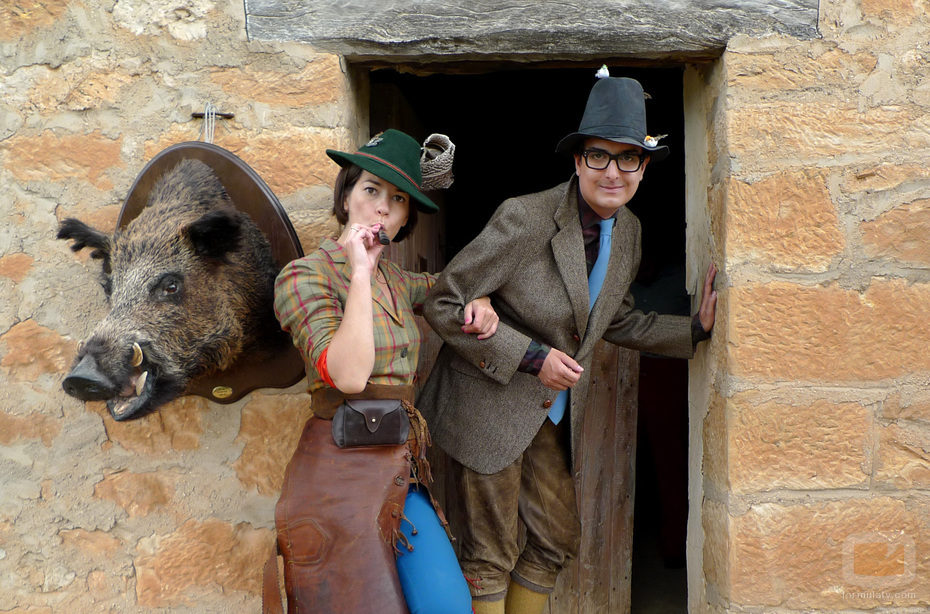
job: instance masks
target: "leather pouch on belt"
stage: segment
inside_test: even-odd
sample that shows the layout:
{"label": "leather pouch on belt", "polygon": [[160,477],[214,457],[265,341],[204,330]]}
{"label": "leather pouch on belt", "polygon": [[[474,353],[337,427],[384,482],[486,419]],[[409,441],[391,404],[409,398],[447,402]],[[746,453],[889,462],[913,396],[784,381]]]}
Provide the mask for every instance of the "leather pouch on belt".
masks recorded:
{"label": "leather pouch on belt", "polygon": [[385,445],[400,445],[406,442],[409,434],[410,424],[407,412],[402,401],[393,399],[346,399],[337,409],[332,421],[332,433],[335,444],[340,448]]}

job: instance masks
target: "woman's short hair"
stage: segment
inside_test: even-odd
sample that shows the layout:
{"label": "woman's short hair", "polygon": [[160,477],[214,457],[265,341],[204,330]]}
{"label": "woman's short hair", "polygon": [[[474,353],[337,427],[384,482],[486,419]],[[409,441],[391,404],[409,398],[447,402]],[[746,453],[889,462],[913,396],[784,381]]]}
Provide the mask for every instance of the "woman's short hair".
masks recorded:
{"label": "woman's short hair", "polygon": [[[335,181],[334,192],[333,213],[340,224],[345,225],[349,219],[345,204],[348,195],[352,190],[360,177],[363,169],[353,164],[348,164],[340,170]],[[409,201],[407,224],[401,227],[393,240],[398,242],[407,237],[416,225],[418,217],[418,211],[413,200]]]}

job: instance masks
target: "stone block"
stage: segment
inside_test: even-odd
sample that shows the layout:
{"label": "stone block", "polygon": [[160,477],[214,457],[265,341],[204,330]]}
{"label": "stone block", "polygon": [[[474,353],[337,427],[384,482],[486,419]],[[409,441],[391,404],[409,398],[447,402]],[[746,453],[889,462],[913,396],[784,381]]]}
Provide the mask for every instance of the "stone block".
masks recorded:
{"label": "stone block", "polygon": [[309,253],[318,247],[324,238],[338,236],[340,225],[331,211],[332,196],[330,192],[329,207],[325,209],[292,211],[288,213],[290,219],[305,253]]}
{"label": "stone block", "polygon": [[705,498],[702,507],[702,524],[704,533],[703,552],[703,573],[705,583],[713,588],[715,592],[725,599],[729,597],[730,567],[729,518],[725,504]]}
{"label": "stone block", "polygon": [[903,165],[891,164],[883,164],[844,172],[840,184],[841,189],[848,194],[854,195],[864,192],[872,193],[883,192],[911,184],[924,183],[928,182],[927,166],[908,164]]}
{"label": "stone block", "polygon": [[259,493],[265,495],[275,495],[280,492],[285,468],[295,449],[305,422],[311,416],[309,395],[305,393],[295,394],[265,394],[256,390],[242,410],[241,425],[236,441],[244,443],[242,454],[234,464],[237,475],[245,488],[256,488]]}
{"label": "stone block", "polygon": [[12,0],[0,4],[0,23],[5,24],[0,30],[0,41],[13,41],[30,34],[39,29],[47,27],[59,19],[67,10],[70,0],[44,0],[40,2],[35,0]]}
{"label": "stone block", "polygon": [[731,155],[736,157],[743,172],[771,170],[775,171],[790,167],[833,164],[836,157],[887,150],[891,142],[902,148],[930,148],[930,119],[919,107],[892,105],[871,107],[860,110],[855,103],[848,102],[842,97],[825,97],[814,101],[787,100],[740,104],[727,115],[727,132]]}
{"label": "stone block", "polygon": [[73,549],[88,558],[98,560],[112,555],[120,550],[123,544],[119,538],[100,530],[89,531],[84,529],[73,529],[59,531],[63,546]]}
{"label": "stone block", "polygon": [[44,414],[33,412],[23,415],[14,415],[0,411],[0,445],[9,445],[18,441],[34,439],[40,439],[46,447],[50,447],[61,430],[60,422]]}
{"label": "stone block", "polygon": [[101,416],[105,424],[109,441],[122,447],[131,452],[155,456],[170,456],[179,451],[199,449],[204,431],[203,416],[209,409],[209,403],[204,398],[193,396],[184,396],[167,403],[159,408],[156,415],[150,415],[140,419],[121,422],[113,421],[103,402],[86,402],[88,408]]}
{"label": "stone block", "polygon": [[834,286],[809,287],[783,282],[749,285],[731,288],[728,293],[728,363],[734,375],[777,380],[844,382],[857,380],[872,381],[930,371],[930,353],[925,351],[930,343],[930,330],[926,325],[926,305],[930,304],[930,284],[906,282],[900,279],[881,280],[876,277],[863,293]]}
{"label": "stone block", "polygon": [[747,259],[776,268],[826,270],[834,258],[842,252],[846,243],[839,224],[839,220],[822,172],[814,170],[780,173],[752,183],[735,180],[729,181],[727,214],[725,222],[727,226],[727,261]]}
{"label": "stone block", "polygon": [[0,275],[12,280],[17,283],[23,281],[31,269],[35,259],[23,252],[4,255],[0,259]]}
{"label": "stone block", "polygon": [[41,114],[51,114],[65,109],[75,111],[112,107],[120,95],[122,88],[133,81],[133,75],[114,66],[100,67],[69,64],[57,70],[49,72],[44,78],[36,79],[35,84],[28,94],[28,98]]}
{"label": "stone block", "polygon": [[46,131],[37,136],[24,135],[11,138],[5,146],[4,166],[20,181],[63,182],[72,179],[87,182],[100,190],[110,190],[114,187],[106,173],[111,168],[124,166],[121,157],[121,139],[110,139],[98,131],[87,134],[67,134],[59,135],[51,131]]}
{"label": "stone block", "polygon": [[782,489],[797,490],[814,490],[840,488],[868,488],[872,462],[872,409],[857,403],[835,403],[823,399],[804,404],[783,403],[761,399],[757,393],[740,393],[727,400],[729,481],[734,493],[747,493]]}
{"label": "stone block", "polygon": [[108,475],[101,481],[96,484],[94,490],[94,497],[112,501],[124,510],[130,517],[147,515],[159,508],[171,505],[174,496],[175,484],[180,477],[174,472],[160,471],[145,473],[121,472]]}
{"label": "stone block", "polygon": [[211,72],[211,79],[222,87],[227,94],[233,96],[247,96],[248,99],[268,104],[298,109],[318,105],[336,102],[346,95],[346,81],[339,64],[339,57],[334,55],[321,54],[305,64],[301,70],[287,71],[271,69],[264,70],[258,69],[251,65],[230,67],[214,68]]}
{"label": "stone block", "polygon": [[110,600],[124,600],[126,595],[131,593],[132,590],[125,578],[121,576],[99,570],[93,570],[87,574],[86,580],[88,596],[95,602],[100,602]]}
{"label": "stone block", "polygon": [[878,436],[879,441],[875,474],[875,479],[878,484],[903,490],[912,489],[930,489],[930,425],[902,422],[881,426]]}
{"label": "stone block", "polygon": [[825,502],[769,503],[754,505],[744,514],[730,517],[732,603],[747,607],[782,608],[808,611],[870,609],[880,605],[899,607],[925,605],[930,598],[930,561],[923,555],[930,544],[927,521],[928,500],[906,501],[883,496]]}
{"label": "stone block", "polygon": [[930,390],[923,386],[903,386],[900,391],[893,394],[883,403],[882,416],[887,419],[897,419],[918,420],[930,423]]}
{"label": "stone block", "polygon": [[208,0],[190,0],[180,6],[170,0],[125,0],[116,4],[112,11],[114,23],[136,35],[155,36],[167,34],[181,41],[192,41],[205,38],[209,30],[208,16],[215,8],[214,3]]}
{"label": "stone block", "polygon": [[[284,131],[265,130],[257,134],[245,134],[240,131],[234,131],[224,134],[217,133],[215,144],[232,152],[249,164],[269,186],[278,198],[282,198],[302,188],[319,185],[331,186],[340,167],[325,155],[325,148],[344,149],[348,145],[334,131],[326,130],[293,129]],[[177,131],[155,141],[146,142],[144,159],[149,160],[162,150],[175,143],[190,140],[190,136]]]}
{"label": "stone block", "polygon": [[903,27],[911,23],[918,14],[918,10],[916,5],[921,3],[911,0],[861,0],[860,5],[863,17],[868,20],[882,20],[894,25],[896,27]]}
{"label": "stone block", "polygon": [[42,326],[30,319],[16,324],[0,337],[0,352],[6,351],[0,361],[0,369],[4,370],[11,379],[26,381],[33,380],[44,374],[57,374],[63,372],[70,364],[76,349],[76,344],[66,339],[54,331]]}
{"label": "stone block", "polygon": [[875,219],[861,224],[860,228],[863,242],[869,255],[878,258],[884,258],[902,262],[930,266],[930,244],[927,240],[930,235],[930,199],[920,199],[894,208]]}
{"label": "stone block", "polygon": [[728,468],[727,446],[726,399],[713,392],[703,424],[703,467],[702,474],[705,480],[711,482],[721,492],[726,492],[729,488],[727,472]]}
{"label": "stone block", "polygon": [[172,533],[140,540],[134,562],[137,576],[136,587],[137,605],[150,608],[188,605],[220,592],[227,596],[228,592],[239,591],[258,596],[261,589],[261,569],[271,552],[274,536],[273,531],[253,528],[246,524],[231,524],[215,519],[202,521],[189,520]]}
{"label": "stone block", "polygon": [[814,48],[805,54],[796,53],[794,49],[786,53],[782,50],[766,53],[736,53],[729,50],[724,56],[727,75],[727,87],[737,88],[739,92],[757,92],[767,97],[773,97],[789,91],[831,87],[844,88],[863,81],[876,65],[875,55],[866,51],[850,52],[839,48],[819,49]]}

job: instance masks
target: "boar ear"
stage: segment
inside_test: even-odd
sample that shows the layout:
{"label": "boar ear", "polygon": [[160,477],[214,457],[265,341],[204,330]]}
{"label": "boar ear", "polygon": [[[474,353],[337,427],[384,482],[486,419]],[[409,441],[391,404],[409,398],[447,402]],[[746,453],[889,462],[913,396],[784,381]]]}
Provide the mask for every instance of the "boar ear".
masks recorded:
{"label": "boar ear", "polygon": [[186,232],[197,254],[208,258],[226,261],[226,254],[238,248],[241,231],[241,221],[239,216],[236,212],[223,209],[219,209],[207,213],[187,227]]}
{"label": "boar ear", "polygon": [[102,260],[103,269],[105,273],[110,273],[110,240],[108,236],[101,232],[74,218],[65,218],[60,224],[56,237],[60,239],[74,239],[71,249],[76,252],[86,247],[92,248],[91,257]]}

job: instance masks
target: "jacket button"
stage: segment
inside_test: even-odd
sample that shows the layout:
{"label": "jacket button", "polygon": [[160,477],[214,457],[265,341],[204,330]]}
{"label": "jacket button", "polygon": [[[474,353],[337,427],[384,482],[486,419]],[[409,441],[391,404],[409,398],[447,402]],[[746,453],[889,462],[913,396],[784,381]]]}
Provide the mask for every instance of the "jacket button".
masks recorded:
{"label": "jacket button", "polygon": [[397,475],[394,479],[394,483],[398,486],[403,486],[407,483],[404,477]]}
{"label": "jacket button", "polygon": [[548,399],[542,403],[542,407],[547,409],[551,407],[552,403],[552,401]]}
{"label": "jacket button", "polygon": [[483,369],[486,367],[486,362],[484,361],[480,361],[479,366],[482,370]]}

